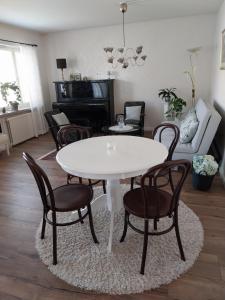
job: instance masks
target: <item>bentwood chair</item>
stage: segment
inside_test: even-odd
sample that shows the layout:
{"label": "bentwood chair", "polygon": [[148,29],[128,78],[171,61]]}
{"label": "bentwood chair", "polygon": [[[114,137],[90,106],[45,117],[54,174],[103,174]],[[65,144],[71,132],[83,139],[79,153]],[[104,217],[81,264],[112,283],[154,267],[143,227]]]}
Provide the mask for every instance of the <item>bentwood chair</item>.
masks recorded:
{"label": "bentwood chair", "polygon": [[[52,226],[53,232],[53,264],[56,265],[57,263],[57,226],[66,226],[75,224],[79,222],[83,223],[83,219],[87,216],[89,217],[90,228],[94,243],[98,243],[98,241],[94,230],[92,214],[91,207],[91,203],[93,196],[93,191],[91,187],[86,185],[80,184],[69,184],[58,187],[53,190],[49,180],[46,174],[43,170],[34,160],[28,153],[23,153],[23,157],[28,165],[34,177],[38,187],[40,194],[43,206],[43,217],[41,235],[41,239],[44,239],[45,233],[46,222]],[[57,214],[61,212],[70,212],[73,211],[78,211],[78,218],[77,220],[65,223],[57,223]],[[87,211],[82,217],[81,213],[81,209],[87,207]],[[49,215],[51,212],[51,219],[49,219]]]}
{"label": "bentwood chair", "polygon": [[[93,135],[92,134],[89,128],[85,127],[79,127],[76,125],[71,125],[73,124],[62,127],[57,134],[57,138],[59,145],[61,148],[71,143],[84,139],[89,138]],[[71,183],[72,178],[76,177],[75,176],[70,174],[67,174],[67,184]],[[92,186],[97,184],[101,181],[99,180],[94,182],[89,179],[88,178],[89,185]],[[102,182],[103,189],[104,195],[106,192],[106,187],[104,179]],[[82,183],[82,179],[83,178],[79,177],[79,182]]]}
{"label": "bentwood chair", "polygon": [[[169,161],[172,160],[173,154],[179,140],[180,135],[180,131],[178,127],[174,124],[170,123],[163,123],[154,128],[153,133],[153,139],[158,141],[166,146],[168,150],[168,155],[165,161]],[[133,189],[134,185],[134,180],[136,184],[140,185],[140,178],[142,177],[138,176],[135,181],[135,177],[131,178],[131,189]],[[169,173],[167,179],[162,173],[161,175],[162,179],[164,177],[167,181],[169,180],[171,185],[173,185],[171,178],[171,173]],[[170,138],[169,142],[165,144],[163,137],[165,135],[163,134],[167,135],[169,134],[171,138]],[[164,184],[167,185],[167,182]]]}
{"label": "bentwood chair", "polygon": [[[176,161],[168,161],[152,168],[145,174],[141,177],[141,187],[128,191],[124,196],[123,200],[125,211],[124,230],[120,241],[123,242],[126,236],[128,226],[137,232],[144,235],[142,259],[140,273],[144,274],[147,249],[148,245],[148,235],[159,235],[166,234],[174,228],[180,253],[181,259],[185,262],[185,257],[180,236],[178,222],[178,209],[180,193],[191,166],[191,163],[187,160],[178,160]],[[179,172],[176,173],[176,182],[173,189],[171,187],[168,182],[168,190],[162,189],[158,183],[160,180],[161,174],[169,174],[173,168],[179,168]],[[166,217],[172,218],[172,223],[170,227],[161,231],[155,230],[149,233],[149,221],[152,220],[154,222]],[[137,228],[133,225],[129,219],[131,214],[144,220],[144,231]],[[175,183],[175,177],[173,181]]]}

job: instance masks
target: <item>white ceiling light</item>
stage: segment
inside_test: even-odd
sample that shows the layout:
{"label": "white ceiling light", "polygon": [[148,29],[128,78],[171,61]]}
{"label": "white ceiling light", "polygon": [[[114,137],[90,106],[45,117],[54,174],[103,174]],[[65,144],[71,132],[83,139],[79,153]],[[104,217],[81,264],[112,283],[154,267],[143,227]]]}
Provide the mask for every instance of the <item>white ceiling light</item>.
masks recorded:
{"label": "white ceiling light", "polygon": [[125,26],[124,18],[128,7],[127,2],[124,2],[120,3],[120,10],[122,13],[122,19],[123,41],[123,47],[118,48],[112,47],[105,47],[104,50],[106,52],[107,56],[107,62],[111,64],[113,68],[118,68],[116,67],[120,66],[124,69],[128,68],[130,66],[143,66],[145,63],[147,56],[148,55],[143,54],[143,46],[139,46],[135,49],[128,47],[126,47]]}

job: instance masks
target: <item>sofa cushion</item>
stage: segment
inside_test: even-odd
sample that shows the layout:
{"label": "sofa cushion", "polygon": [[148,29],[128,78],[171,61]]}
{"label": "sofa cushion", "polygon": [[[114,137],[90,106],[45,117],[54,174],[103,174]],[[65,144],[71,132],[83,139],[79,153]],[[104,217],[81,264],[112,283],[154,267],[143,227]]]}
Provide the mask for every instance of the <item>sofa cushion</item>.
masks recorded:
{"label": "sofa cushion", "polygon": [[53,115],[52,116],[53,120],[54,119],[58,126],[66,125],[70,124],[70,122],[67,117],[62,111],[61,113]]}
{"label": "sofa cushion", "polygon": [[[174,137],[174,132],[172,129],[168,128],[169,129],[165,129],[162,133],[161,138],[162,145],[163,143],[167,148],[168,149],[170,145],[172,140]],[[183,144],[180,142],[179,141],[176,147],[175,152],[184,153],[195,153],[195,152],[192,146],[192,143]],[[158,130],[154,139],[158,141],[159,141],[159,132]],[[179,123],[170,121],[170,123],[177,125],[179,128]]]}
{"label": "sofa cushion", "polygon": [[194,137],[196,133],[198,128],[199,122],[197,118],[195,110],[191,110],[181,122],[180,125],[180,143],[182,144],[186,144],[191,142]]}
{"label": "sofa cushion", "polygon": [[211,116],[211,112],[209,108],[207,106],[205,102],[201,99],[199,99],[195,107],[195,109],[198,121],[199,121],[199,125],[196,133],[191,143],[193,148],[195,152],[197,152],[201,143],[210,118]]}

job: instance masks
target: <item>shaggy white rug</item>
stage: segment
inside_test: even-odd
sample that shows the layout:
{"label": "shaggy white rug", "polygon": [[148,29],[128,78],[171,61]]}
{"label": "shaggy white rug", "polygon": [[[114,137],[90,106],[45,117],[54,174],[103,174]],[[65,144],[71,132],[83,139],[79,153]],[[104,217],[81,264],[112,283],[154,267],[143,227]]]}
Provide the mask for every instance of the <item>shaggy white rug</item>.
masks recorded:
{"label": "shaggy white rug", "polygon": [[[129,227],[125,241],[122,243],[119,242],[123,230],[124,210],[115,215],[115,222],[113,242],[113,249],[111,254],[107,254],[107,246],[109,234],[109,227],[110,215],[108,211],[102,209],[93,214],[95,231],[100,244],[94,244],[89,227],[88,217],[84,220],[84,224],[79,223],[71,226],[63,227],[58,227],[58,263],[56,266],[52,265],[52,229],[50,225],[46,225],[46,235],[44,240],[40,240],[40,234],[41,224],[39,227],[36,236],[36,247],[41,259],[48,267],[51,272],[63,280],[72,285],[83,289],[112,294],[124,294],[137,293],[156,288],[163,284],[167,284],[176,279],[193,265],[199,254],[203,245],[203,229],[199,219],[183,202],[180,202],[179,211],[179,226],[184,250],[186,258],[186,263],[181,260],[174,230],[162,236],[150,236],[144,276],[139,273],[141,264],[141,260],[143,241],[143,236],[135,232]],[[64,221],[74,219],[76,214],[66,213],[61,213],[57,220]],[[161,230],[169,225],[171,221],[170,219],[160,220],[157,227]],[[143,220],[132,217],[132,222],[143,229]],[[102,192],[102,188],[95,188],[95,197],[99,196]],[[123,185],[123,192],[129,189],[129,185]],[[150,228],[153,229],[153,223]]]}

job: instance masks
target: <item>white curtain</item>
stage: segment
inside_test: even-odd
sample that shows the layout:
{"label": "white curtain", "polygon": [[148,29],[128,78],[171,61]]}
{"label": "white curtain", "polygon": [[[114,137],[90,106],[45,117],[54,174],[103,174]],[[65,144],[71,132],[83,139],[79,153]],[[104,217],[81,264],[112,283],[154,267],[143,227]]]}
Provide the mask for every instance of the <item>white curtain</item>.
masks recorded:
{"label": "white curtain", "polygon": [[32,112],[34,124],[35,134],[37,137],[39,134],[43,134],[47,131],[44,118],[44,100],[42,90],[40,75],[38,60],[37,55],[36,47],[26,46],[20,46],[20,54],[17,62],[18,68],[19,81],[21,89],[22,99],[23,97],[23,102],[29,103]]}

